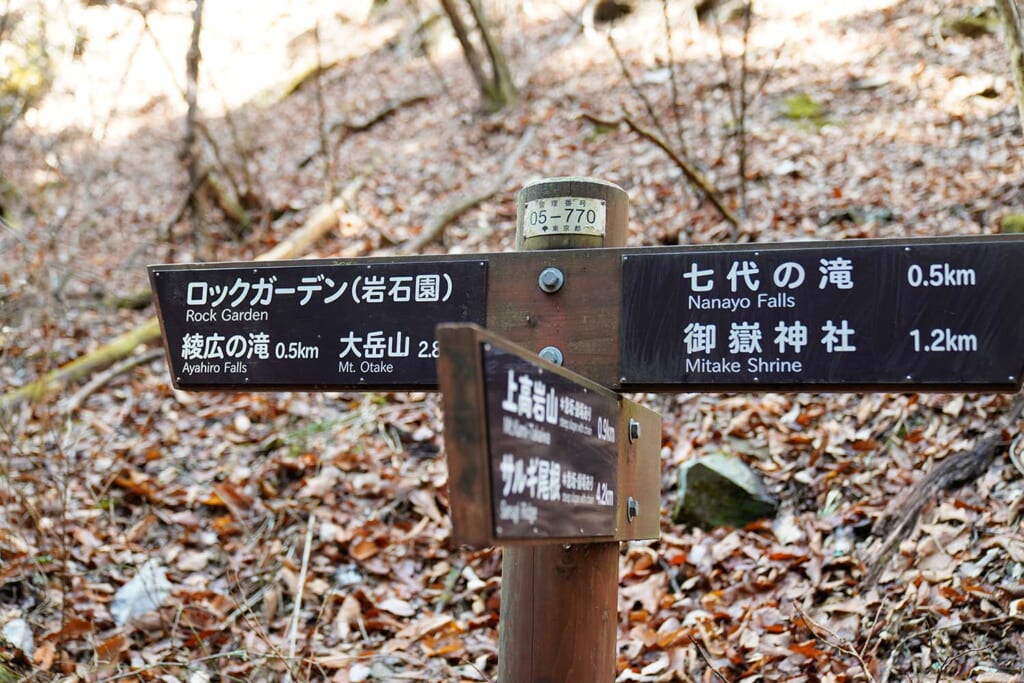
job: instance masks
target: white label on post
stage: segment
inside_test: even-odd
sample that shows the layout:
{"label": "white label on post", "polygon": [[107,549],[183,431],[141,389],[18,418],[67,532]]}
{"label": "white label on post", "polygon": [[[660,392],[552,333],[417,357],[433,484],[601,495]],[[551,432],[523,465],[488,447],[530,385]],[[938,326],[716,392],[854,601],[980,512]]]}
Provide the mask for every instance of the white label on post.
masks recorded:
{"label": "white label on post", "polygon": [[555,235],[574,234],[604,236],[606,223],[606,200],[584,197],[553,197],[526,201],[523,219],[523,236],[527,238],[544,235]]}

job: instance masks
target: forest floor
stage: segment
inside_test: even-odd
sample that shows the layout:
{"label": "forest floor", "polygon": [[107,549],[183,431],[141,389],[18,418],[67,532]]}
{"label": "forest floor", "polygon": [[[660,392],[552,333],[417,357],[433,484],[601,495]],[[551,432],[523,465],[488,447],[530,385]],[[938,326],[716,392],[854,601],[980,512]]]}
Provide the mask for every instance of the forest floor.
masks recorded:
{"label": "forest floor", "polygon": [[[79,5],[63,16],[85,36],[77,57],[63,60],[53,90],[0,143],[0,393],[16,388],[147,320],[154,310],[116,306],[115,299],[147,288],[146,263],[253,259],[300,227],[320,204],[347,191],[341,223],[309,256],[374,256],[413,237],[450,201],[497,174],[524,134],[534,135],[499,194],[458,216],[428,253],[507,251],[514,245],[515,191],[545,176],[593,176],[619,184],[630,194],[630,245],[993,234],[1006,214],[1024,212],[1024,142],[1001,35],[988,24],[974,38],[952,29],[956,19],[979,14],[973,3],[873,0],[756,3],[748,47],[747,176],[738,182],[735,98],[739,82],[742,20],[695,24],[680,3],[670,3],[672,70],[660,2],[645,2],[612,25],[614,41],[636,85],[629,85],[603,32],[582,29],[579,2],[491,3],[522,99],[498,112],[485,111],[446,22],[394,2],[358,17],[357,3],[207,2],[199,82],[203,161],[224,184],[237,186],[251,223],[232,221],[207,191],[183,214],[190,184],[180,152],[184,128],[184,64],[192,24],[190,3],[166,0],[146,14],[119,3]],[[501,549],[467,550],[452,545],[439,396],[431,393],[188,393],[175,391],[160,355],[81,395],[81,383],[0,414],[0,659],[28,680],[475,681],[496,676]],[[1012,400],[996,394],[684,393],[637,397],[664,416],[662,538],[622,545],[617,677],[622,681],[1024,681],[1024,473],[1004,448],[973,485],[937,496],[874,585],[865,582],[874,522],[921,476],[989,431]],[[670,522],[678,467],[694,457],[720,451],[737,454],[762,475],[781,508],[777,518],[742,529],[703,531]],[[738,212],[745,185],[746,214],[736,232],[660,149],[623,128],[598,127],[584,118],[630,115],[652,127],[639,93]],[[423,95],[362,132],[354,129],[384,108]],[[161,590],[133,593],[142,574]]]}

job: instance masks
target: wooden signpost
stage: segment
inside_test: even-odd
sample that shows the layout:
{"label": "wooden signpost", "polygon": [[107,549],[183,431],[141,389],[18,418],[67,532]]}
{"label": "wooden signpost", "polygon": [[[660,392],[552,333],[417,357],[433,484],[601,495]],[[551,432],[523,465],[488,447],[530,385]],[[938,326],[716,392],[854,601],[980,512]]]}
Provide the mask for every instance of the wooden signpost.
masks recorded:
{"label": "wooden signpost", "polygon": [[660,416],[614,392],[776,390],[1018,391],[1024,373],[1024,236],[842,241],[795,244],[626,248],[626,193],[613,184],[591,179],[561,178],[526,185],[517,199],[517,253],[155,266],[149,269],[174,387],[191,390],[442,389],[454,542],[477,546],[504,545],[498,682],[611,681],[614,677],[619,540],[657,538],[660,521]]}

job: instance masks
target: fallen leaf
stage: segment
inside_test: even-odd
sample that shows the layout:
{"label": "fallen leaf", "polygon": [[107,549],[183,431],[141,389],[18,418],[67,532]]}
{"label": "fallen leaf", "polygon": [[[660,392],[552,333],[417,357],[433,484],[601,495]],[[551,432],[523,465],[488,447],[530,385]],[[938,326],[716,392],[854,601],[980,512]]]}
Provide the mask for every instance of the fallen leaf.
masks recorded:
{"label": "fallen leaf", "polygon": [[353,625],[356,625],[361,615],[361,606],[359,600],[353,596],[350,595],[345,597],[339,610],[335,618],[335,629],[339,639],[345,640],[352,630]]}
{"label": "fallen leaf", "polygon": [[98,643],[95,647],[96,656],[100,661],[107,662],[114,662],[119,659],[119,655],[129,649],[130,643],[126,635],[122,633],[118,633]]}
{"label": "fallen leaf", "polygon": [[381,609],[394,615],[402,617],[408,617],[413,615],[415,611],[407,601],[394,598],[389,598],[376,605]]}

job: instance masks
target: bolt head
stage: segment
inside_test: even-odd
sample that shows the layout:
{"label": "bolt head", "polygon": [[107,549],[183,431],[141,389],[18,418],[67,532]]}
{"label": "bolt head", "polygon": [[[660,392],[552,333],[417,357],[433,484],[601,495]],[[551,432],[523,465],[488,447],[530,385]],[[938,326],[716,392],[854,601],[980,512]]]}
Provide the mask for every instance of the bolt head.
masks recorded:
{"label": "bolt head", "polygon": [[542,348],[538,355],[542,358],[556,365],[562,366],[563,361],[563,356],[561,351],[556,347],[550,346]]}
{"label": "bolt head", "polygon": [[561,289],[564,283],[564,274],[558,268],[548,267],[541,272],[538,278],[538,285],[545,293],[553,293]]}
{"label": "bolt head", "polygon": [[627,521],[631,522],[637,517],[639,512],[639,508],[638,501],[632,497],[629,497],[627,501],[627,506],[626,511]]}
{"label": "bolt head", "polygon": [[628,426],[628,437],[630,442],[637,441],[640,437],[640,423],[634,419],[630,419]]}

